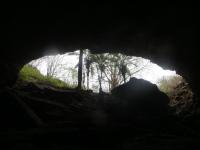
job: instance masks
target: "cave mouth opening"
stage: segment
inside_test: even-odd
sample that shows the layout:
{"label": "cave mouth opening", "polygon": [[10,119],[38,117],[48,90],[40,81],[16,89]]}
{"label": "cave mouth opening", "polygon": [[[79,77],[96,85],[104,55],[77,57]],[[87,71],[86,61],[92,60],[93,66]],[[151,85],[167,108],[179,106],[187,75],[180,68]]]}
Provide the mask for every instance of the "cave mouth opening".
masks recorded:
{"label": "cave mouth opening", "polygon": [[[120,53],[93,53],[86,49],[84,50],[78,50],[70,52],[64,54],[60,54],[48,55],[31,61],[25,65],[23,67],[19,73],[18,79],[15,86],[23,86],[28,84],[26,83],[32,83],[41,84],[55,88],[62,89],[76,89],[80,81],[81,85],[81,89],[87,91],[95,93],[103,92],[107,93],[111,93],[113,89],[120,85],[128,82],[133,77],[146,80],[157,86],[159,90],[165,93],[170,99],[169,105],[175,109],[176,114],[179,114],[183,112],[189,112],[193,104],[193,93],[190,88],[188,84],[182,76],[176,74],[176,71],[166,70],[154,63],[152,63],[149,59],[141,58],[143,57],[130,56]],[[80,71],[80,62],[81,64],[81,82],[80,79],[79,73]]]}

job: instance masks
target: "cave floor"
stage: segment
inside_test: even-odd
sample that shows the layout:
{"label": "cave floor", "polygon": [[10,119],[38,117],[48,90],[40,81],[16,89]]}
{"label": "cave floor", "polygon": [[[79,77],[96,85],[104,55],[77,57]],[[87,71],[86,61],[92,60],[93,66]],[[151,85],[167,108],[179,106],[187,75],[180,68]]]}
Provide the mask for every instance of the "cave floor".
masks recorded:
{"label": "cave floor", "polygon": [[98,149],[96,150],[105,149],[120,149],[124,150],[135,149],[137,150],[150,149],[177,150],[182,149],[199,149],[200,147],[199,143],[200,137],[188,136],[180,136],[170,134],[162,133],[157,133],[154,131],[129,131],[129,133],[125,131],[122,132],[118,130],[94,129],[80,129],[60,128],[56,129],[54,128],[52,129],[32,129],[28,131],[7,133],[1,133],[0,148],[3,149],[8,149],[13,150],[18,149],[23,150],[27,149],[34,150],[47,149],[51,150],[78,149]]}
{"label": "cave floor", "polygon": [[[126,150],[133,149],[137,150],[150,149],[157,150],[155,149],[169,150],[192,149],[200,149],[200,132],[195,128],[188,126],[183,123],[172,118],[168,118],[165,122],[152,120],[148,120],[145,124],[138,122],[138,120],[130,123],[119,120],[112,120],[113,117],[102,111],[106,108],[104,102],[99,101],[99,95],[88,91],[77,92],[74,90],[66,90],[54,89],[47,87],[29,85],[29,87],[11,90],[12,96],[20,101],[26,109],[29,109],[34,112],[28,113],[37,124],[33,126],[24,128],[27,120],[23,120],[19,124],[20,128],[2,128],[0,132],[0,149],[17,150],[37,150],[42,150],[46,149],[53,150],[63,150],[67,149],[78,150],[88,149],[89,150],[95,149],[99,150],[112,149]],[[104,99],[108,98],[108,95],[104,95]],[[39,125],[38,123],[38,117],[40,120]],[[199,127],[197,123],[195,127]]]}

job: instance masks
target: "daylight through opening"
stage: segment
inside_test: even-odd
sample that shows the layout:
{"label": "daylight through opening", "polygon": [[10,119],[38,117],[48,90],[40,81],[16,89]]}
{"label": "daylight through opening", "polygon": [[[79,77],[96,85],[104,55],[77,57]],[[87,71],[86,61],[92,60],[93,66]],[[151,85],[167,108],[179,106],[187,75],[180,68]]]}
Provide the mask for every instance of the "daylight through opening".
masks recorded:
{"label": "daylight through opening", "polygon": [[158,89],[166,94],[170,99],[169,105],[176,108],[176,112],[177,114],[183,111],[187,111],[192,105],[192,100],[193,94],[188,84],[180,75],[176,74],[176,70],[165,70],[161,67],[147,59],[141,57],[131,56],[119,53],[107,53],[95,54],[90,52],[87,48],[86,50],[77,50],[73,52],[69,52],[64,54],[48,55],[31,61],[22,68],[19,74],[18,85],[22,84],[26,82],[30,82],[40,84],[45,84],[52,87],[57,88],[68,89],[72,89],[79,88],[77,89],[87,90],[96,93],[103,92],[107,93],[111,93],[114,88],[125,83],[129,82],[130,79],[134,77],[139,79],[143,79],[157,85]]}

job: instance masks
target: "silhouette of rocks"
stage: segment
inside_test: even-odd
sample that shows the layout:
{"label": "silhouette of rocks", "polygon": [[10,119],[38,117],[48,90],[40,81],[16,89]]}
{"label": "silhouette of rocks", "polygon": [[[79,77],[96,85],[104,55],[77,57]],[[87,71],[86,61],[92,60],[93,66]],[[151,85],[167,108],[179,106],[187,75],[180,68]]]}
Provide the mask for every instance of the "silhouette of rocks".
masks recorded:
{"label": "silhouette of rocks", "polygon": [[113,89],[112,92],[112,96],[118,99],[118,105],[116,105],[116,114],[118,110],[123,117],[139,118],[146,119],[145,117],[151,117],[149,118],[155,117],[155,118],[159,117],[164,116],[168,113],[168,108],[169,98],[163,93],[158,90],[157,86],[149,82],[142,79],[131,78],[130,81]]}

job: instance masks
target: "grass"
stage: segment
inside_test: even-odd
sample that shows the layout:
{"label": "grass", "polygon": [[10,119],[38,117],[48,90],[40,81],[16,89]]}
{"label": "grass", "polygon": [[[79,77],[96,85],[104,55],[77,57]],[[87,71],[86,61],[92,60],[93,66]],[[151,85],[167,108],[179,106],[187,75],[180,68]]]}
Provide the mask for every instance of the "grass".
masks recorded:
{"label": "grass", "polygon": [[50,85],[57,88],[75,88],[75,85],[70,85],[66,83],[65,82],[58,79],[52,77],[48,77],[41,74],[39,70],[37,68],[30,65],[25,65],[21,70],[19,73],[18,83],[19,82],[28,82],[41,83]]}

